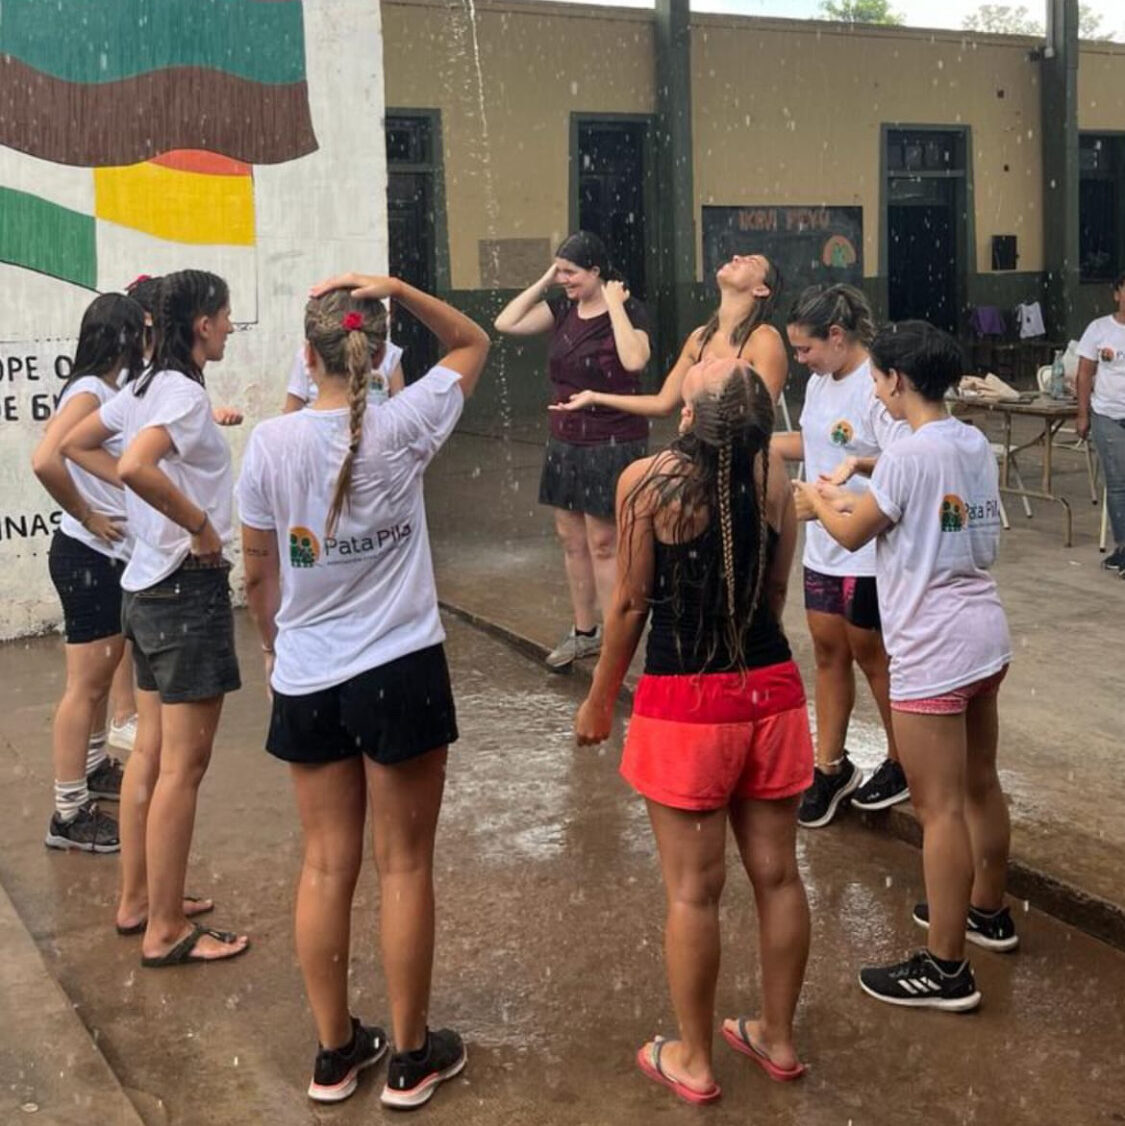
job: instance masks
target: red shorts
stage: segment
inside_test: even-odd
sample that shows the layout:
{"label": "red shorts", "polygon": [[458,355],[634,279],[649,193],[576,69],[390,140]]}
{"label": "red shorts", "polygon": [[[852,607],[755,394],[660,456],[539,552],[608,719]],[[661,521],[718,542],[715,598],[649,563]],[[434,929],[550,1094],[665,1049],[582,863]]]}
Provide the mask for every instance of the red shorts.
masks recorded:
{"label": "red shorts", "polygon": [[907,700],[891,700],[891,710],[913,714],[932,715],[956,715],[964,713],[967,709],[969,701],[977,697],[995,695],[1008,670],[1007,665],[997,673],[957,688],[948,693],[933,697]]}
{"label": "red shorts", "polygon": [[813,752],[802,680],[794,661],[739,673],[717,673],[676,676],[645,674],[637,686],[620,769],[624,778],[642,795],[665,806],[687,810],[711,810],[725,807],[732,798],[774,800],[793,796],[806,790],[813,780]]}

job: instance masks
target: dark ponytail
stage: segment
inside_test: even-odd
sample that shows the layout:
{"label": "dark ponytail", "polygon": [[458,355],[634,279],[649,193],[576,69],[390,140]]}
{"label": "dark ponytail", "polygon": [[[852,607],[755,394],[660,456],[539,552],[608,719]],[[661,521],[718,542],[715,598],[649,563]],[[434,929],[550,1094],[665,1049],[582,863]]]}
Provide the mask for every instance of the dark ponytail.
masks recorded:
{"label": "dark ponytail", "polygon": [[603,281],[625,281],[624,277],[611,263],[607,249],[602,239],[592,232],[581,230],[568,236],[558,248],[554,257],[568,261],[585,270],[597,269]]}
{"label": "dark ponytail", "polygon": [[110,293],[99,296],[92,301],[83,315],[74,362],[66,386],[85,376],[104,377],[120,365],[127,372],[135,373],[143,364],[144,312],[140,305],[131,298],[120,293]]}
{"label": "dark ponytail", "polygon": [[814,285],[804,289],[791,308],[787,323],[801,326],[817,339],[827,339],[832,326],[837,326],[850,338],[866,346],[870,345],[875,336],[874,316],[866,296],[857,287],[840,283],[831,285]]}

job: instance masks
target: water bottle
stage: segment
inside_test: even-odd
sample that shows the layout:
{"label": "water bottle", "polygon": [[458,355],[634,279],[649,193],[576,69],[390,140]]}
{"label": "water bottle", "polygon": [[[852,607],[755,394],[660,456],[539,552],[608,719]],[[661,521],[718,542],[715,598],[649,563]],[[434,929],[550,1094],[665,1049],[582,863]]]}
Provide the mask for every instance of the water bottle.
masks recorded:
{"label": "water bottle", "polygon": [[1060,400],[1067,398],[1065,378],[1065,371],[1062,350],[1056,350],[1052,364],[1049,388],[1049,394],[1052,399]]}

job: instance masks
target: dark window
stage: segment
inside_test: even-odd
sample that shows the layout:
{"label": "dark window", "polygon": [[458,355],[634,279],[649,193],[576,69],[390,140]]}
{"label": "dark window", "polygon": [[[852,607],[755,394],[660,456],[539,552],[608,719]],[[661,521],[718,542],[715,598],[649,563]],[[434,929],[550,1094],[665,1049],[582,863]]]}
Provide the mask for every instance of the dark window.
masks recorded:
{"label": "dark window", "polygon": [[1125,236],[1119,216],[1119,207],[1125,182],[1125,136],[1087,134],[1079,137],[1079,224],[1080,276],[1083,281],[1111,281],[1118,273],[1125,258],[1122,245]]}

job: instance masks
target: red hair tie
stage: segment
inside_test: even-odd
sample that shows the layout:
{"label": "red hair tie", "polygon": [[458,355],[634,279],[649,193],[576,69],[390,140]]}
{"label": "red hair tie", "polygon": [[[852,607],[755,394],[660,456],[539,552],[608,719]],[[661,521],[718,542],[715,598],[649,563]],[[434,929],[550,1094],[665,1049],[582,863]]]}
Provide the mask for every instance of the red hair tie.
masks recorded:
{"label": "red hair tie", "polygon": [[342,325],[344,330],[348,332],[357,331],[361,330],[363,326],[363,314],[354,311],[346,314],[343,318]]}

